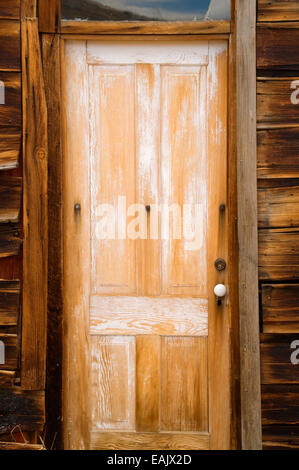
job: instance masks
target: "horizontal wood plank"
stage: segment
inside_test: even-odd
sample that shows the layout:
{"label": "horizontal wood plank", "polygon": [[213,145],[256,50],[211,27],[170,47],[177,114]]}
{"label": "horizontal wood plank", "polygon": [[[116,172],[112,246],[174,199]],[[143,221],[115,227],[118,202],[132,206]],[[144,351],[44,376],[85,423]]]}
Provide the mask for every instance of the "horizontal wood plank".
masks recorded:
{"label": "horizontal wood plank", "polygon": [[16,20],[0,20],[0,52],[1,50],[0,59],[0,70],[20,70],[20,22]]}
{"label": "horizontal wood plank", "polygon": [[288,384],[295,383],[299,384],[299,365],[293,364],[291,360],[291,356],[294,351],[292,347],[294,341],[298,341],[298,350],[299,348],[299,335],[281,335],[277,337],[279,335],[268,335],[271,337],[261,344],[261,378],[262,384]]}
{"label": "horizontal wood plank", "polygon": [[262,316],[263,332],[268,333],[299,333],[299,284],[266,284],[262,286]]}
{"label": "horizontal wood plank", "polygon": [[299,425],[299,385],[295,384],[291,385],[281,385],[276,384],[274,385],[262,385],[262,423],[264,426],[271,425]]}
{"label": "horizontal wood plank", "polygon": [[258,156],[257,168],[258,178],[299,178],[299,135],[298,128],[281,128],[275,129],[258,130],[257,134]]}
{"label": "horizontal wood plank", "polygon": [[299,279],[299,229],[261,229],[259,232],[259,280],[295,280]]}
{"label": "horizontal wood plank", "polygon": [[0,326],[13,326],[17,325],[18,321],[19,310],[20,302],[20,281],[10,281],[0,280]]}
{"label": "horizontal wood plank", "polygon": [[0,227],[0,258],[5,258],[19,254],[21,243],[20,234],[17,228],[16,229],[4,227]]}
{"label": "horizontal wood plank", "polygon": [[[0,133],[2,127],[8,128],[8,126],[20,128],[22,120],[21,111],[22,107],[21,98],[21,77],[20,73],[10,72],[0,72],[0,80],[4,85],[4,97],[5,103],[0,105]],[[0,45],[0,51],[1,49],[1,43]]]}
{"label": "horizontal wood plank", "polygon": [[204,41],[199,42],[189,40],[187,41],[173,40],[173,49],[169,49],[169,43],[164,41],[157,44],[157,40],[132,41],[132,39],[125,42],[123,38],[117,43],[114,41],[87,41],[87,64],[92,65],[111,64],[124,65],[140,63],[151,64],[172,65],[176,64],[185,65],[208,65],[209,61],[209,41]]}
{"label": "horizontal wood plank", "polygon": [[292,82],[298,79],[293,77],[282,78],[277,79],[259,78],[257,82],[257,118],[258,122],[268,123],[271,122],[299,122],[299,106],[294,105],[291,101],[291,95],[294,90],[291,87]]}
{"label": "horizontal wood plank", "polygon": [[263,450],[284,450],[299,449],[299,435],[297,426],[283,426],[277,425],[263,426]]}
{"label": "horizontal wood plank", "polygon": [[299,38],[299,32],[298,23],[291,24],[291,23],[276,23],[272,24],[257,25],[257,68],[260,69],[287,70],[298,70],[299,68],[298,42]]}
{"label": "horizontal wood plank", "polygon": [[22,391],[20,388],[15,387],[12,389],[0,389],[0,433],[3,434],[10,433],[17,425],[18,432],[23,431],[34,431],[43,430],[45,416],[44,399],[44,392],[37,391],[31,392]]}
{"label": "horizontal wood plank", "polygon": [[8,450],[9,451],[27,451],[25,450],[32,451],[41,451],[45,450],[44,446],[43,445],[33,444],[25,444],[14,442],[0,442],[0,451]]}
{"label": "horizontal wood plank", "polygon": [[90,333],[94,335],[102,334],[117,335],[125,334],[126,335],[149,334],[191,336],[206,336],[208,333],[208,309],[207,300],[195,298],[177,298],[123,297],[110,297],[92,296],[90,307]]}
{"label": "horizontal wood plank", "polygon": [[288,451],[293,450],[297,450],[299,449],[299,445],[298,440],[295,441],[298,441],[294,444],[290,443],[289,440],[285,440],[284,442],[278,441],[272,440],[274,441],[263,441],[263,450],[284,450]]}
{"label": "horizontal wood plank", "polygon": [[264,22],[287,21],[299,21],[299,4],[297,0],[258,0],[258,21]]}
{"label": "horizontal wood plank", "polygon": [[61,25],[61,32],[65,34],[81,34],[85,35],[102,34],[186,34],[226,34],[230,33],[231,29],[230,21],[181,22],[180,21],[172,22],[153,22],[149,21],[143,22],[129,22],[125,21],[121,22],[105,21],[106,22],[96,21],[80,21],[62,20]]}
{"label": "horizontal wood plank", "polygon": [[19,221],[21,209],[22,183],[22,178],[16,177],[7,177],[0,174],[0,223],[9,223],[7,222],[15,223]]}
{"label": "horizontal wood plank", "polygon": [[4,334],[0,333],[0,342],[4,343],[5,349],[5,363],[3,364],[0,363],[0,369],[3,370],[16,370],[18,367],[18,339],[17,335],[11,334]]}
{"label": "horizontal wood plank", "polygon": [[15,377],[15,371],[10,371],[0,370],[0,386],[1,388],[6,387],[11,387],[14,385]]}
{"label": "horizontal wood plank", "polygon": [[208,434],[194,433],[136,433],[96,432],[91,432],[91,449],[94,450],[178,450],[209,450],[210,438]]}
{"label": "horizontal wood plank", "polygon": [[16,19],[20,18],[20,1],[22,0],[0,0],[0,19]]}
{"label": "horizontal wood plank", "polygon": [[297,227],[299,226],[299,213],[298,209],[299,201],[299,180],[287,179],[282,180],[260,180],[258,184],[258,220],[260,228]]}
{"label": "horizontal wood plank", "polygon": [[21,133],[19,129],[9,128],[0,128],[0,170],[6,170],[13,169],[17,167],[19,163],[19,158],[21,146]]}

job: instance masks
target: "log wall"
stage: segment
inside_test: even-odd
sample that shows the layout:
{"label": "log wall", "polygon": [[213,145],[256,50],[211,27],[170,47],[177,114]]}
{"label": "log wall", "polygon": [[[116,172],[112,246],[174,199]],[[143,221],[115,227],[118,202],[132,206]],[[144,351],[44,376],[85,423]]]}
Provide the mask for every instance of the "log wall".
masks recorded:
{"label": "log wall", "polygon": [[258,165],[257,169],[258,183],[259,261],[261,345],[262,417],[264,449],[288,449],[299,448],[299,365],[291,362],[292,346],[299,338],[299,99],[297,104],[290,98],[299,84],[299,57],[298,49],[299,31],[299,0],[258,0],[257,25],[257,125]]}

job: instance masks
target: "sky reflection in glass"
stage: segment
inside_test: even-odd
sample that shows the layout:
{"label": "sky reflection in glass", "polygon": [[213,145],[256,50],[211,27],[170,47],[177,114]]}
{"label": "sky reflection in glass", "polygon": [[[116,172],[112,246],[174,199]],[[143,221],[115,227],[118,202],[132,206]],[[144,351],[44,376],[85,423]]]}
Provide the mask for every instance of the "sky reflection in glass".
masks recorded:
{"label": "sky reflection in glass", "polygon": [[215,20],[230,20],[230,0],[62,0],[62,17],[65,19],[73,19],[107,21],[148,21],[152,20],[161,21],[192,21]]}

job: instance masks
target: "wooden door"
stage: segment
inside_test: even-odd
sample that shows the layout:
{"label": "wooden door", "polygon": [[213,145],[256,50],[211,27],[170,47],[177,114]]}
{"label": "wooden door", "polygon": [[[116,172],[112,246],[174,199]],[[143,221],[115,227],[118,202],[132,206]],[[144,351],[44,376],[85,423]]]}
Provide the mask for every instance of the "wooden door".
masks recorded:
{"label": "wooden door", "polygon": [[213,292],[214,284],[227,283],[227,270],[217,271],[214,264],[217,258],[227,259],[227,45],[225,41],[174,40],[170,41],[143,39],[118,41],[106,38],[101,41],[65,41],[65,127],[66,131],[65,176],[65,321],[64,413],[66,446],[70,448],[111,449],[189,449],[230,448],[230,389],[228,296],[219,306]]}

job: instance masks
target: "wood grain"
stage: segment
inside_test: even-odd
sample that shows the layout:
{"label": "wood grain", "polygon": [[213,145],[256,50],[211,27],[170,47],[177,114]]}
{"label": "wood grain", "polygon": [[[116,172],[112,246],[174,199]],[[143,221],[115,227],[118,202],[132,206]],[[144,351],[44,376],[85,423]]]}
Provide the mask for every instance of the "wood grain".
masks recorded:
{"label": "wood grain", "polygon": [[262,385],[262,422],[263,426],[273,425],[277,425],[281,426],[286,425],[294,425],[298,426],[299,422],[299,385],[295,384],[289,385],[274,384],[276,385]]}
{"label": "wood grain", "polygon": [[299,21],[299,6],[297,0],[258,0],[258,21],[264,22],[285,21]]}
{"label": "wood grain", "polygon": [[115,297],[92,296],[90,308],[90,334],[112,334],[117,335],[123,334],[127,335],[148,334],[191,336],[207,336],[208,332],[208,307],[206,299],[193,298],[133,297],[113,296]]}
{"label": "wood grain", "polygon": [[287,180],[269,180],[259,181],[258,186],[258,222],[260,228],[299,227],[299,221],[298,207],[299,201],[299,180],[285,179]]}
{"label": "wood grain", "polygon": [[292,23],[286,22],[284,23],[266,23],[263,25],[259,24],[257,27],[257,69],[288,70],[299,70],[299,59],[297,49],[299,34],[298,23]]}
{"label": "wood grain", "polygon": [[[138,176],[136,184],[136,196],[138,201],[145,206],[149,205],[152,206],[161,202],[160,187],[160,119],[156,119],[160,114],[160,87],[161,73],[159,64],[153,65],[141,63],[136,66],[136,105],[137,109],[136,136],[136,164],[138,171]],[[161,240],[157,239],[151,239],[151,214],[147,212],[147,218],[146,222],[148,231],[146,239],[137,241],[138,294],[142,296],[151,296],[160,295],[161,291]],[[159,220],[157,224],[158,232],[160,229]]]}
{"label": "wood grain", "polygon": [[5,434],[9,433],[17,427],[18,431],[35,431],[42,430],[44,425],[45,412],[44,405],[44,392],[38,391],[22,391],[20,387],[15,387],[11,389],[0,389],[0,433]]}
{"label": "wood grain", "polygon": [[91,337],[91,430],[105,429],[110,430],[135,430],[135,380],[136,346],[134,337],[113,337]]}
{"label": "wood grain", "polygon": [[[294,350],[290,347],[295,340],[299,346],[299,335],[284,335],[279,336],[275,335],[263,335],[261,346],[261,384],[284,384],[299,383],[298,366],[291,363],[291,355]],[[270,338],[264,339],[264,336],[270,336]]]}
{"label": "wood grain", "polygon": [[18,322],[20,302],[20,281],[6,281],[2,280],[0,283],[0,326],[15,326]]}
{"label": "wood grain", "polygon": [[0,170],[8,170],[16,168],[18,167],[21,147],[21,131],[17,128],[4,127],[6,128],[0,128]]}
{"label": "wood grain", "polygon": [[0,333],[0,341],[4,343],[5,349],[5,364],[1,364],[0,367],[3,370],[16,370],[18,367],[18,339],[17,335],[13,334],[6,334]]}
{"label": "wood grain", "polygon": [[61,25],[61,32],[65,34],[81,34],[85,35],[100,34],[156,34],[224,34],[229,33],[231,28],[230,21],[216,21],[194,22],[152,22],[148,21],[144,22],[115,22],[111,21],[107,22],[95,21],[76,21],[62,20]]}
{"label": "wood grain", "polygon": [[299,231],[297,228],[291,229],[285,228],[287,229],[263,229],[259,231],[259,280],[282,280],[286,281],[291,280],[295,280],[299,278]]}
{"label": "wood grain", "polygon": [[20,70],[21,65],[20,60],[20,22],[13,20],[0,20],[0,48],[1,52],[0,59],[0,70],[7,70],[11,71],[15,70]]}
{"label": "wood grain", "polygon": [[20,249],[22,241],[21,242],[19,230],[18,228],[9,228],[5,226],[0,227],[0,258],[6,258],[20,254],[19,253]]}
{"label": "wood grain", "polygon": [[19,221],[21,208],[22,186],[22,178],[16,177],[3,177],[0,173],[0,223],[16,223]]}
{"label": "wood grain", "polygon": [[63,162],[63,155],[61,137],[62,105],[61,90],[61,43],[59,35],[49,34],[42,35],[43,68],[48,116],[48,216],[50,221],[48,233],[49,240],[48,253],[48,303],[47,326],[47,377],[46,410],[47,432],[45,438],[45,443],[48,448],[61,449],[62,445],[61,413],[62,409],[62,356],[63,334],[62,328],[63,322],[63,216],[62,212]]}
{"label": "wood grain", "polygon": [[208,431],[208,404],[207,359],[208,351],[206,338],[187,338],[163,337],[161,343],[161,431],[179,431],[183,432],[190,431]]}
{"label": "wood grain", "polygon": [[47,168],[48,164],[47,151],[47,112],[43,78],[37,20],[24,20],[22,24],[22,43],[23,115],[24,123],[23,127],[24,181],[23,211],[24,215],[23,270],[23,312],[22,335],[22,388],[30,390],[43,390],[45,386],[46,350],[47,279],[47,233],[48,229],[47,208]]}
{"label": "wood grain", "polygon": [[298,318],[299,314],[299,284],[264,284],[262,287],[262,311],[263,331],[266,333],[299,333],[299,322]]}
{"label": "wood grain", "polygon": [[122,433],[108,432],[110,433],[93,432],[91,435],[91,444],[90,448],[93,450],[175,450],[179,449],[184,450],[210,450],[210,439],[208,434],[194,433]]}
{"label": "wood grain", "polygon": [[37,18],[37,0],[22,0],[21,3],[21,15],[22,19],[31,18],[31,19],[36,18]]}
{"label": "wood grain", "polygon": [[236,57],[243,57],[237,63],[237,137],[238,171],[238,214],[239,260],[239,303],[241,358],[241,389],[242,443],[243,449],[260,449],[261,445],[260,384],[259,369],[260,365],[259,348],[259,316],[258,293],[258,269],[257,210],[256,157],[256,8],[256,0],[236,0],[236,25],[237,43]]}
{"label": "wood grain", "polygon": [[[64,121],[63,130],[63,136],[65,145],[64,164],[64,229],[64,305],[65,311],[64,324],[65,332],[63,386],[64,396],[64,449],[89,449],[90,402],[88,386],[89,378],[90,356],[88,331],[89,315],[88,311],[90,287],[89,283],[90,277],[89,261],[90,257],[90,206],[89,201],[90,195],[88,177],[87,161],[82,155],[89,156],[89,140],[88,132],[82,131],[89,128],[88,97],[88,70],[86,64],[86,46],[84,42],[72,41],[66,43],[65,50],[65,63],[63,51],[62,97]],[[81,211],[76,213],[73,208],[76,203],[81,203]],[[80,89],[78,99],[74,99]]]}
{"label": "wood grain", "polygon": [[[158,67],[152,66],[105,64],[100,67],[90,66],[88,79],[86,59],[86,41],[66,41],[66,130],[67,134],[65,178],[65,291],[66,317],[65,420],[66,448],[100,448],[104,438],[112,446],[126,448],[126,439],[122,442],[117,438],[135,435],[130,447],[139,448],[139,439],[145,439],[142,449],[150,445],[147,436],[156,441],[156,433],[136,432],[136,426],[158,426],[157,404],[164,419],[161,443],[181,430],[183,445],[195,449],[194,432],[186,434],[184,430],[208,429],[208,415],[210,410],[214,448],[229,449],[231,441],[231,425],[229,331],[228,306],[217,307],[213,293],[214,281],[226,282],[226,273],[215,272],[214,263],[216,256],[227,257],[227,210],[220,211],[220,204],[227,205],[227,44],[222,40],[209,44],[209,64],[206,70],[199,66],[176,65],[173,70],[167,65],[161,65],[160,77]],[[173,196],[180,203],[204,198],[212,223],[209,240],[209,287],[203,280],[207,261],[200,251],[182,256],[183,250],[174,250],[181,272],[172,259],[166,284],[168,299],[143,297],[136,288],[137,298],[124,296],[132,273],[123,267],[124,249],[117,257],[115,251],[118,240],[107,249],[109,241],[102,246],[108,251],[105,259],[95,260],[102,252],[94,247],[89,251],[96,238],[96,204],[107,201],[113,204],[120,189],[132,197],[136,184],[126,187],[127,183],[145,175],[145,193],[138,187],[141,197],[154,196],[158,178],[155,139],[159,124],[162,130],[165,160],[159,186],[167,195],[172,182]],[[182,311],[189,315],[190,296],[196,294],[198,303],[201,290],[205,301],[209,295],[211,323],[215,330],[210,339],[182,335],[163,337],[162,341],[174,344],[158,357],[157,345],[161,340],[156,338],[152,353],[154,364],[149,364],[148,356],[142,357],[144,347],[148,348],[155,331],[151,331],[152,325],[143,332],[150,335],[143,338],[132,326],[133,313],[140,313],[143,330],[148,317],[153,324],[153,312],[159,312],[159,323],[165,319],[162,301],[169,304],[167,308],[173,316],[173,304],[182,317]],[[145,132],[140,153],[144,160],[135,165],[135,123],[139,132]],[[161,396],[157,401],[157,376],[152,372],[153,387],[149,388],[144,376],[148,369],[155,371],[159,361]],[[162,123],[148,124],[155,109],[162,110]],[[106,314],[105,329],[92,331],[96,308],[98,325]],[[148,407],[138,410],[141,394],[152,397]],[[186,112],[190,116],[190,138],[182,131]],[[162,80],[162,105],[158,106],[159,87],[153,88],[165,74],[167,81]],[[124,319],[125,328],[107,331],[107,325],[114,321],[117,328]],[[190,169],[182,155],[191,155]],[[208,372],[208,340],[211,358]],[[193,279],[188,271],[189,265],[195,272]],[[136,266],[135,251],[130,266]],[[74,211],[74,204],[80,204],[80,211]],[[201,278],[195,269],[202,266]],[[134,336],[137,332],[136,358]],[[89,184],[89,160],[92,164]],[[90,187],[94,197],[90,205]],[[91,323],[89,316],[89,304],[92,310]],[[90,155],[91,159],[82,159],[82,155]],[[200,149],[202,159],[195,158]],[[208,403],[208,386],[210,390],[210,407]],[[92,368],[89,382],[89,360]],[[140,273],[138,264],[137,279],[137,287]],[[209,203],[205,198],[205,189],[208,193]],[[152,296],[154,290],[148,277]],[[193,313],[200,313],[197,305]],[[167,104],[169,117],[163,104]],[[125,434],[116,433],[120,428]],[[210,103],[207,111],[205,102]]]}
{"label": "wood grain", "polygon": [[299,448],[299,441],[298,430],[297,426],[287,425],[283,426],[277,425],[271,425],[263,427],[263,450],[290,450]]}
{"label": "wood grain", "polygon": [[0,81],[4,83],[5,89],[5,104],[1,104],[0,109],[0,126],[7,128],[8,126],[15,127],[20,127],[22,118],[21,111],[21,74],[13,72],[0,72]]}
{"label": "wood grain", "polygon": [[136,339],[136,432],[155,432],[159,431],[160,425],[160,353],[161,337],[149,335],[147,336],[137,336]]}
{"label": "wood grain", "polygon": [[[207,135],[208,183],[209,198],[208,202],[207,237],[207,290],[209,310],[208,363],[209,427],[211,435],[210,445],[212,449],[229,449],[231,445],[231,404],[230,347],[229,314],[226,301],[218,307],[213,291],[216,284],[221,283],[228,284],[227,270],[220,272],[215,269],[214,264],[218,257],[228,260],[228,234],[227,219],[228,215],[227,206],[228,190],[227,185],[228,157],[227,153],[228,137],[227,133],[228,119],[227,95],[228,91],[228,58],[227,43],[223,41],[210,42],[209,65],[207,69],[207,98],[208,108],[207,115],[208,131]],[[211,133],[212,128],[217,130]],[[221,205],[225,210],[220,210]],[[211,154],[215,158],[209,158]],[[217,338],[223,338],[220,342]]]}
{"label": "wood grain", "polygon": [[291,85],[292,81],[297,79],[294,77],[289,78],[264,78],[266,79],[259,78],[257,82],[257,118],[258,122],[297,122],[299,118],[299,106],[295,106],[291,101],[291,96],[292,90]]}
{"label": "wood grain", "polygon": [[228,109],[228,284],[230,288],[229,316],[230,320],[231,340],[230,350],[231,354],[231,376],[232,380],[231,395],[232,408],[231,419],[231,449],[241,449],[241,408],[240,385],[240,342],[239,327],[240,323],[239,314],[239,290],[238,277],[239,261],[236,255],[238,251],[238,203],[237,180],[238,176],[237,171],[237,109],[236,76],[236,35],[232,34],[229,41],[228,54],[229,59],[228,66],[228,100],[229,104]]}
{"label": "wood grain", "polygon": [[10,0],[8,3],[7,0],[0,0],[0,19],[19,19],[20,17],[20,1],[22,0]]}
{"label": "wood grain", "polygon": [[258,178],[299,178],[299,136],[298,129],[294,128],[282,128],[276,129],[258,130],[257,134],[258,156],[257,168]]}
{"label": "wood grain", "polygon": [[[199,296],[206,298],[208,294],[207,279],[207,209],[209,202],[209,189],[208,156],[212,154],[212,149],[206,147],[207,137],[207,126],[203,116],[207,116],[206,101],[208,85],[206,68],[197,65],[193,66],[182,65],[172,66],[166,65],[161,67],[161,165],[161,199],[168,209],[174,204],[179,205],[179,213],[180,225],[175,229],[172,217],[167,218],[163,213],[161,222],[162,254],[162,294],[176,296]],[[181,222],[181,209],[188,204],[194,204],[199,208],[195,218],[199,221],[200,228],[197,232],[197,246],[193,247],[187,242]],[[215,50],[211,47],[211,56]],[[227,124],[222,121],[224,128]],[[165,233],[171,236],[165,237]]]}
{"label": "wood grain", "polygon": [[181,41],[179,38],[173,39],[171,43],[173,48],[169,49],[169,42],[165,41],[161,41],[158,48],[156,47],[157,43],[157,39],[148,40],[149,38],[132,42],[132,38],[126,41],[123,37],[122,40],[116,44],[115,39],[111,41],[106,40],[100,43],[97,41],[87,41],[87,61],[89,65],[117,64],[120,65],[139,64],[141,63],[149,65],[159,64],[174,65],[208,65],[209,44],[208,41],[201,41],[195,40]]}
{"label": "wood grain", "polygon": [[0,451],[41,451],[46,450],[44,446],[43,445],[33,444],[25,444],[14,442],[0,442]]}
{"label": "wood grain", "polygon": [[14,384],[16,372],[14,371],[8,371],[1,370],[0,373],[0,388],[3,388],[12,387]]}
{"label": "wood grain", "polygon": [[39,0],[38,4],[39,32],[46,33],[56,33],[60,31],[61,13],[61,0]]}
{"label": "wood grain", "polygon": [[[121,294],[128,295],[137,293],[136,252],[136,241],[132,238],[127,237],[126,224],[127,208],[136,203],[136,189],[134,184],[136,172],[135,137],[135,71],[133,65],[106,65],[102,67],[91,67],[89,82],[91,125],[91,150],[91,194],[91,248],[93,261],[91,267],[91,294]],[[110,204],[115,208],[118,204],[118,197],[126,196],[126,209],[118,219],[117,234],[105,237],[98,235],[98,228],[105,219],[99,210],[103,204]],[[109,226],[115,229],[115,220]],[[121,229],[122,235],[118,236]]]}

